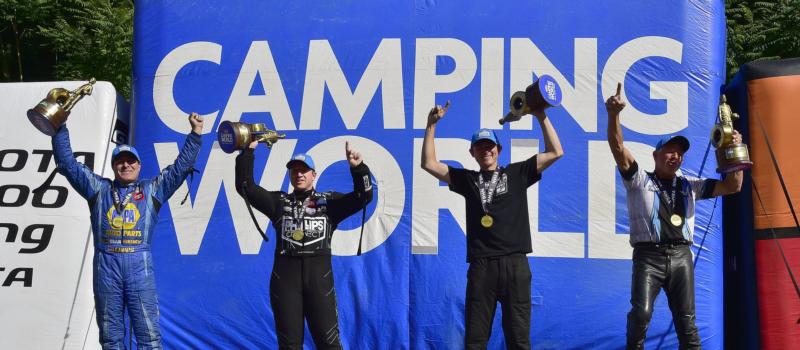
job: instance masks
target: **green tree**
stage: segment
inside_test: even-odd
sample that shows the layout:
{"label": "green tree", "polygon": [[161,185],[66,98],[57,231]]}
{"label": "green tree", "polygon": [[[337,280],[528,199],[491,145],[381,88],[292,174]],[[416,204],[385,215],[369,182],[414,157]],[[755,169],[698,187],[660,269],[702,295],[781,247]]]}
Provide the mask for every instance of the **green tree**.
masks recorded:
{"label": "green tree", "polygon": [[728,78],[732,77],[738,70],[740,66],[748,62],[759,60],[800,57],[800,0],[755,1],[751,0],[727,0],[726,4],[727,54]]}
{"label": "green tree", "polygon": [[52,1],[42,0],[0,0],[0,81],[27,81],[48,79],[52,74],[52,67],[54,59],[52,53],[41,41],[38,31],[39,21],[51,18],[54,10],[54,5]]}
{"label": "green tree", "polygon": [[[0,0],[0,42],[0,73],[3,81],[72,80],[87,80],[91,77],[112,82],[125,97],[130,97],[133,37],[133,1],[127,0]],[[15,39],[20,44],[14,45]]]}
{"label": "green tree", "polygon": [[130,97],[133,37],[133,3],[129,0],[61,0],[60,5],[61,12],[51,24],[38,26],[40,34],[52,46],[57,58],[55,66],[55,77],[60,80],[85,80],[92,76],[100,80],[110,81],[126,97]]}

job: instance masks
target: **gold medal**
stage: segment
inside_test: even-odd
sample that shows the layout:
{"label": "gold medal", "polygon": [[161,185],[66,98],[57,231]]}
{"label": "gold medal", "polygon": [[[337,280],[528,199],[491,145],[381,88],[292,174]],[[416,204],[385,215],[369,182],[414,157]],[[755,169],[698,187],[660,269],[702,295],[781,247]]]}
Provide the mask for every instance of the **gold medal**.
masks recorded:
{"label": "gold medal", "polygon": [[676,227],[680,227],[683,221],[683,220],[679,215],[675,214],[673,214],[670,218],[671,224]]}
{"label": "gold medal", "polygon": [[481,221],[481,225],[486,228],[490,228],[493,224],[493,219],[490,215],[486,214],[487,215],[482,216]]}
{"label": "gold medal", "polygon": [[298,228],[298,230],[294,230],[292,234],[292,238],[296,241],[299,241],[303,239],[304,238],[304,234],[303,230],[299,230]]}

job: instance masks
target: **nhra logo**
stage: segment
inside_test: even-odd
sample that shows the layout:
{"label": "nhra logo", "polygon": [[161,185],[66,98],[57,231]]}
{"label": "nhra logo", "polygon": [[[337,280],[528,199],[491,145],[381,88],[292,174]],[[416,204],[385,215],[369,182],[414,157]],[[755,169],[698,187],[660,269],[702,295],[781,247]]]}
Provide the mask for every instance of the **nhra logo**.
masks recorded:
{"label": "nhra logo", "polygon": [[545,90],[549,99],[551,100],[555,100],[557,96],[556,95],[556,90],[554,81],[548,80],[545,85]]}
{"label": "nhra logo", "polygon": [[113,206],[109,208],[106,217],[111,228],[116,229],[124,229],[126,230],[133,229],[136,225],[141,217],[137,207],[132,203],[127,203],[122,213],[118,213]]}
{"label": "nhra logo", "polygon": [[219,142],[221,143],[228,144],[232,144],[234,141],[232,132],[229,131],[231,130],[223,130],[219,135]]}

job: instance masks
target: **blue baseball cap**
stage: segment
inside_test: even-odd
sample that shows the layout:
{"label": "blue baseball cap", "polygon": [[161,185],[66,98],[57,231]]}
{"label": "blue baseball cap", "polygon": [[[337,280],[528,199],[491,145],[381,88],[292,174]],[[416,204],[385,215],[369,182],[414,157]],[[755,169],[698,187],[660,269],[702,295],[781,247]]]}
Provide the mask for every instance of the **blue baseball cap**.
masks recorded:
{"label": "blue baseball cap", "polygon": [[690,148],[690,144],[687,138],[683,136],[679,135],[673,135],[671,136],[666,136],[660,139],[656,145],[654,150],[658,151],[659,150],[668,144],[673,143],[678,143],[681,148],[683,154]]}
{"label": "blue baseball cap", "polygon": [[483,140],[488,140],[494,143],[499,145],[498,139],[496,134],[494,130],[484,128],[478,130],[473,133],[471,141],[471,145],[473,145],[477,142]]}
{"label": "blue baseball cap", "polygon": [[112,161],[112,165],[118,157],[122,154],[127,152],[131,154],[135,157],[137,161],[141,162],[141,160],[137,151],[134,147],[126,144],[125,144],[117,146],[113,151],[112,154],[111,163]]}
{"label": "blue baseball cap", "polygon": [[302,163],[312,170],[315,170],[315,168],[313,160],[310,156],[304,153],[299,153],[292,156],[292,157],[290,161],[286,164],[287,169],[290,169],[294,163],[298,162]]}

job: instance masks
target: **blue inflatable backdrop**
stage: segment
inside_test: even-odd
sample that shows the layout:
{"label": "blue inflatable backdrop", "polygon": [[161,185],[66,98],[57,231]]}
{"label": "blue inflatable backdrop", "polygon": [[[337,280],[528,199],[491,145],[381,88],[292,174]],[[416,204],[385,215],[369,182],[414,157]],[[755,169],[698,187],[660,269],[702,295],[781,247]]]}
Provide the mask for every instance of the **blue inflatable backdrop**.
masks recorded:
{"label": "blue inflatable backdrop", "polygon": [[[603,102],[622,81],[628,106],[621,116],[627,145],[645,168],[652,169],[652,146],[662,134],[682,133],[693,143],[683,166],[686,174],[700,174],[724,76],[724,5],[718,1],[671,2],[427,1],[142,1],[136,1],[134,64],[134,139],[144,161],[142,174],[151,175],[173,161],[190,127],[185,115],[196,110],[207,118],[197,174],[164,206],[153,244],[164,341],[169,348],[276,348],[268,288],[276,237],[272,227],[267,232],[273,240],[262,243],[233,184],[235,154],[225,154],[215,143],[217,125],[225,120],[263,123],[288,135],[269,150],[257,150],[255,176],[264,188],[289,190],[284,164],[294,152],[310,152],[318,164],[318,190],[352,190],[344,154],[345,139],[361,152],[374,172],[377,196],[368,209],[362,256],[355,256],[361,222],[359,214],[345,221],[334,236],[333,259],[343,343],[351,349],[463,349],[463,311],[466,277],[464,201],[418,167],[427,110],[450,99],[453,105],[437,130],[437,156],[446,163],[477,168],[467,151],[471,132],[481,127],[497,128],[503,146],[500,164],[522,160],[539,150],[540,130],[530,117],[501,127],[496,121],[508,111],[508,97],[544,73],[554,77],[563,90],[562,106],[547,110],[566,152],[528,192],[534,250],[529,259],[533,273],[531,338],[536,349],[623,348],[631,268],[625,193],[606,142],[606,116]],[[722,271],[720,212],[712,199],[698,205],[695,235],[697,321],[705,349],[722,349]],[[676,348],[671,317],[662,293],[649,331],[647,348]],[[504,346],[498,311],[489,348]],[[714,176],[711,156],[701,175]],[[306,348],[314,348],[307,333]],[[188,190],[189,201],[179,204]]]}

